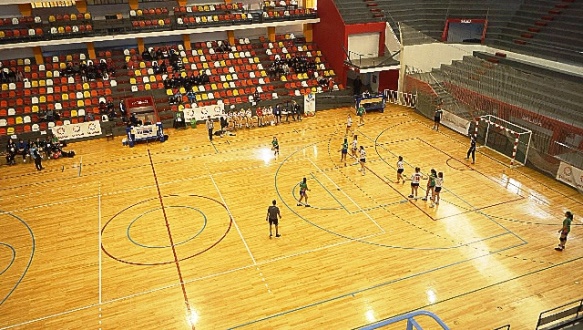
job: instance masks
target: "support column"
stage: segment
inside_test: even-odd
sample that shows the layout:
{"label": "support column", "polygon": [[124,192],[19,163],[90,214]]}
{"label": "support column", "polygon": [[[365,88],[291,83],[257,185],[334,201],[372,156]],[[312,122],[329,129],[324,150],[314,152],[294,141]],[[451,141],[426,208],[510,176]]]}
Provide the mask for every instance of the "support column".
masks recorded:
{"label": "support column", "polygon": [[35,61],[37,65],[44,64],[44,58],[42,54],[42,50],[40,46],[35,46],[37,47],[33,47],[33,52],[35,59]]}
{"label": "support column", "polygon": [[315,9],[315,1],[313,0],[305,0],[305,8]]}
{"label": "support column", "polygon": [[95,59],[97,58],[95,50],[94,43],[93,42],[90,42],[86,43],[86,45],[88,54],[88,58],[91,59]]}
{"label": "support column", "polygon": [[26,3],[22,4],[18,4],[18,7],[20,12],[22,16],[32,16],[32,7],[30,3]]}
{"label": "support column", "polygon": [[140,7],[139,6],[138,0],[129,0],[128,3],[131,10],[136,10]]}
{"label": "support column", "polygon": [[268,38],[270,42],[275,42],[276,40],[275,27],[268,27],[267,30],[268,34]]}
{"label": "support column", "polygon": [[87,4],[86,0],[77,0],[75,4],[76,7],[79,13],[84,14],[87,12]]}
{"label": "support column", "polygon": [[138,47],[138,50],[140,55],[144,52],[145,48],[144,39],[142,38],[136,38],[137,43]]}
{"label": "support column", "polygon": [[190,35],[186,34],[185,33],[182,37],[184,49],[188,51],[192,50],[191,40]]}
{"label": "support column", "polygon": [[233,30],[229,30],[228,32],[227,30],[227,33],[229,45],[235,45],[235,39],[234,32]]}
{"label": "support column", "polygon": [[311,24],[304,24],[303,27],[303,32],[306,42],[313,42],[313,25]]}

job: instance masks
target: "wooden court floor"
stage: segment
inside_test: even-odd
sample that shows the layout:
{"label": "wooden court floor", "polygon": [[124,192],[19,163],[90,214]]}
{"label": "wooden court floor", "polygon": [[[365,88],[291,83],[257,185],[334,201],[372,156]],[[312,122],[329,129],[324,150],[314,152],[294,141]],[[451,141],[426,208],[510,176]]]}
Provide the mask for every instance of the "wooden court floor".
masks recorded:
{"label": "wooden court floor", "polygon": [[[322,112],[301,122],[239,131],[236,136],[220,138],[209,144],[205,129],[168,130],[169,141],[122,148],[120,136],[113,141],[99,140],[70,144],[77,154],[76,158],[45,161],[46,170],[37,173],[29,163],[0,169],[0,329],[349,329],[420,308],[436,313],[453,329],[490,329],[510,322],[512,329],[533,329],[540,312],[583,297],[582,196],[574,190],[528,168],[509,169],[506,159],[480,148],[475,166],[464,160],[469,140],[444,128],[438,132],[431,130],[431,122],[407,109],[389,106],[384,114],[368,113],[365,126],[355,127],[359,143],[367,148],[367,175],[361,175],[357,165],[339,163],[348,108]],[[407,177],[417,165],[426,173],[432,168],[444,173],[445,182],[440,205],[431,209],[428,202],[408,200],[410,184],[395,184],[395,164],[399,155],[405,157]],[[269,239],[265,210],[274,198],[282,210],[281,237]],[[565,210],[576,214],[566,251],[554,251]],[[299,181],[307,177],[310,207],[296,206]],[[270,148],[273,135],[279,138],[282,153],[275,158]],[[435,325],[421,318],[427,329],[435,329]]]}

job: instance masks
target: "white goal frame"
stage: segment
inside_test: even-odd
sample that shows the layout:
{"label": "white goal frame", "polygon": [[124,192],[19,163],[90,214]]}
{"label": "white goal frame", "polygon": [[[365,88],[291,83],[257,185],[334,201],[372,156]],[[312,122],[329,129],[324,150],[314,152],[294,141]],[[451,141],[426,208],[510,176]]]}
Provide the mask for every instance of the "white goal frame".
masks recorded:
{"label": "white goal frame", "polygon": [[[522,167],[526,164],[532,136],[532,131],[526,128],[508,121],[499,117],[492,115],[484,115],[475,119],[475,137],[477,138],[479,124],[481,121],[487,124],[484,144],[483,146],[506,157],[510,158],[510,166],[512,167],[521,165]],[[494,149],[489,147],[487,143],[491,126],[501,131],[504,131],[511,134],[515,137],[513,151],[511,156],[506,155]],[[522,135],[528,135],[528,140],[525,154],[524,163],[517,161],[516,156],[520,139]]]}

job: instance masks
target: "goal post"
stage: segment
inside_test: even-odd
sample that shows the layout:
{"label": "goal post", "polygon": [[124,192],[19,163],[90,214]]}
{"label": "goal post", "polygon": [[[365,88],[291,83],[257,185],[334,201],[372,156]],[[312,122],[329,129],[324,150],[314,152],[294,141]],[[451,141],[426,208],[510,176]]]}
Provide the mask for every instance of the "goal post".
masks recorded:
{"label": "goal post", "polygon": [[524,127],[493,115],[484,115],[475,119],[475,136],[482,144],[482,146],[490,149],[510,159],[510,166],[522,166],[526,165],[532,135],[532,131]]}

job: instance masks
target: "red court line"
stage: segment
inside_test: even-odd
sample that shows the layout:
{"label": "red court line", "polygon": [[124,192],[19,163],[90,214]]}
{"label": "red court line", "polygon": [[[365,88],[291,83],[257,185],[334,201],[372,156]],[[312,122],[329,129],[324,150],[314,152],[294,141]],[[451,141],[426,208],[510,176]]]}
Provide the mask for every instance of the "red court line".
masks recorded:
{"label": "red court line", "polygon": [[[181,287],[183,294],[184,300],[187,310],[187,316],[190,317],[192,313],[185,286],[182,274],[181,272],[179,260],[177,256],[176,249],[174,245],[173,239],[170,227],[165,210],[164,204],[157,177],[153,162],[150,151],[148,148],[148,155],[156,187],[165,222],[167,229],[169,239],[173,254],[178,275]],[[194,324],[191,324],[193,330],[195,329]]]}

